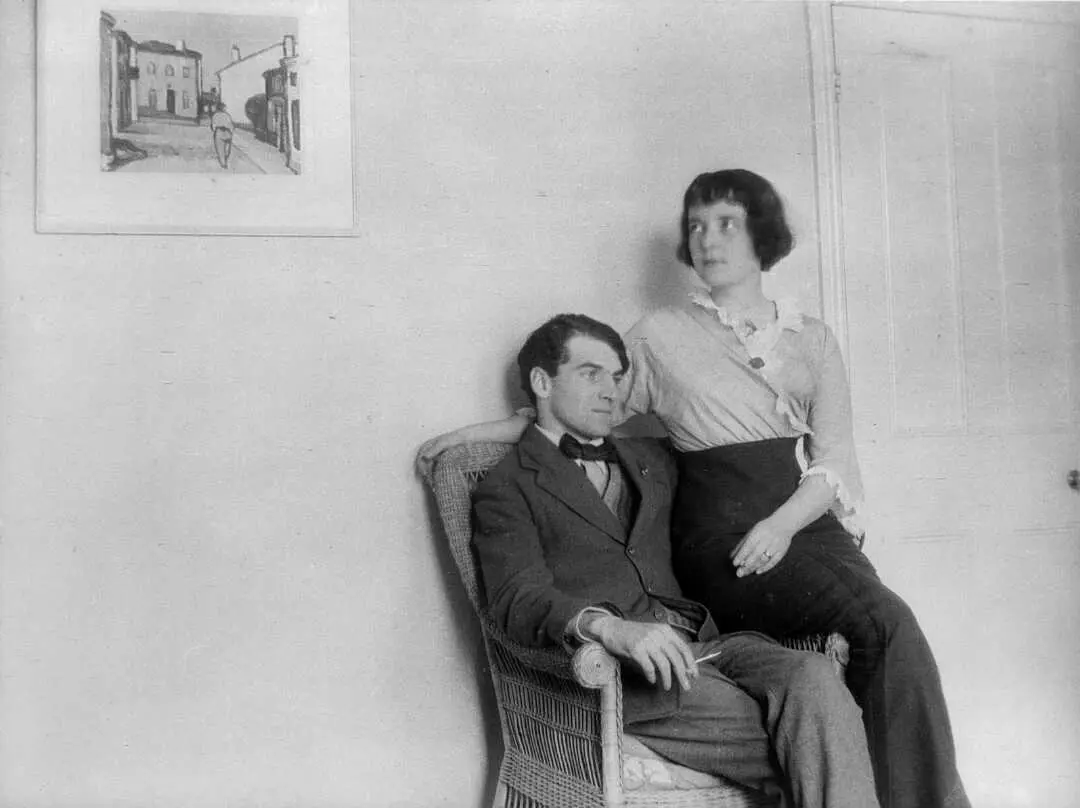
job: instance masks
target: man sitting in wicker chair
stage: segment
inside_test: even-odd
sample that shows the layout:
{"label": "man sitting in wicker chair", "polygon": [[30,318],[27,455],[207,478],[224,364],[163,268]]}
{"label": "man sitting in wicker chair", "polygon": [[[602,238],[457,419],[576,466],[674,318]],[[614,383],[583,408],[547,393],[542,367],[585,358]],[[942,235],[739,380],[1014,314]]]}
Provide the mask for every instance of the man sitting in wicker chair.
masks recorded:
{"label": "man sitting in wicker chair", "polygon": [[508,635],[522,644],[536,646],[597,641],[622,661],[625,729],[659,754],[684,766],[719,775],[778,797],[782,806],[872,808],[878,805],[860,710],[824,656],[785,648],[770,638],[750,631],[721,635],[704,605],[683,598],[672,568],[669,530],[675,463],[660,441],[609,437],[618,383],[628,364],[624,343],[614,329],[582,315],[559,315],[533,332],[517,357],[522,385],[536,406],[537,420],[511,452],[478,486],[475,496],[475,538],[491,615]]}

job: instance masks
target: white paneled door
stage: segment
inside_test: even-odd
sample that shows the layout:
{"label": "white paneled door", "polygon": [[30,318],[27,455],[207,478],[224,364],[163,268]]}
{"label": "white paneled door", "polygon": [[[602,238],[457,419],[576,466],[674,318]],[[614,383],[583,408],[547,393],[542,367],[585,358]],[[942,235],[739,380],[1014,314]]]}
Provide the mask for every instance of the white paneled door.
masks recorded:
{"label": "white paneled door", "polygon": [[884,579],[912,603],[939,657],[954,724],[962,772],[976,808],[1080,805],[1080,494],[1069,487],[1069,472],[1080,465],[1080,38],[1068,26],[840,6],[832,9],[838,84],[839,170],[844,296],[856,431],[870,502],[868,552]]}

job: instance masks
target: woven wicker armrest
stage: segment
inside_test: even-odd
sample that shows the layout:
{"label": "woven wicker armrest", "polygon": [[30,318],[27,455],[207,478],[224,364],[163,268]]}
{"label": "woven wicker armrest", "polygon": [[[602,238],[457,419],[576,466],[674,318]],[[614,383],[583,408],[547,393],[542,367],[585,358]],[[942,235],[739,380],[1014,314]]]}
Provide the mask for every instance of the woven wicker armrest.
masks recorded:
{"label": "woven wicker armrest", "polygon": [[485,632],[492,641],[497,643],[518,662],[532,669],[571,681],[575,679],[571,657],[566,650],[558,646],[540,647],[525,646],[511,640],[496,627],[489,619],[485,624]]}
{"label": "woven wicker armrest", "polygon": [[848,642],[843,636],[837,633],[821,634],[786,638],[781,641],[784,646],[795,650],[812,651],[825,655],[832,663],[838,675],[843,679],[850,656],[850,651]]}
{"label": "woven wicker armrest", "polygon": [[576,650],[572,658],[572,666],[575,679],[581,686],[591,689],[600,689],[613,684],[621,684],[619,678],[619,664],[615,658],[597,642],[588,642]]}
{"label": "woven wicker armrest", "polygon": [[598,642],[589,642],[582,645],[572,654],[560,646],[536,647],[524,646],[509,639],[489,620],[485,620],[485,632],[490,639],[495,642],[522,664],[533,669],[565,680],[572,681],[585,688],[596,689],[618,682],[619,668],[618,662]]}

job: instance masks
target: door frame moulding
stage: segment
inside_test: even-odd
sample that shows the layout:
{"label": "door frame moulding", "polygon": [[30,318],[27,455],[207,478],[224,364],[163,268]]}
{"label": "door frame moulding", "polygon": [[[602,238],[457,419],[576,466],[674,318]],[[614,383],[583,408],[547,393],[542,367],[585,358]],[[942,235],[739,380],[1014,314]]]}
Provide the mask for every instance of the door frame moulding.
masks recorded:
{"label": "door frame moulding", "polygon": [[[1030,2],[1024,0],[941,0],[832,0],[821,5],[913,14],[929,14],[937,16],[1032,23],[1031,24],[1080,26],[1080,5],[1062,0],[1052,0],[1048,2]],[[807,0],[812,4],[817,4],[815,0]]]}
{"label": "door frame moulding", "polygon": [[994,0],[990,2],[966,2],[897,0],[803,0],[810,64],[810,93],[818,240],[819,284],[823,319],[833,328],[845,357],[849,357],[849,323],[847,311],[847,274],[845,262],[844,219],[840,130],[841,75],[838,68],[835,37],[834,8],[857,8],[890,13],[928,14],[1040,25],[1071,29],[1074,36],[1080,39],[1080,2],[1045,5]]}
{"label": "door frame moulding", "polygon": [[833,329],[840,343],[844,356],[848,356],[848,323],[846,305],[846,277],[843,264],[844,258],[842,191],[840,177],[839,110],[840,77],[836,66],[832,2],[804,2],[811,69],[810,89],[813,124],[814,162],[819,254],[819,277],[823,318]]}

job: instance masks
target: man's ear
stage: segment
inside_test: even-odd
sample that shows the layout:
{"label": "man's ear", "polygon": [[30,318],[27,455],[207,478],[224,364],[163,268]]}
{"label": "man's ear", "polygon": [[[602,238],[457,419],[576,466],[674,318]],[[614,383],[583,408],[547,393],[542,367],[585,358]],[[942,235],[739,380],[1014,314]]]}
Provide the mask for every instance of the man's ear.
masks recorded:
{"label": "man's ear", "polygon": [[529,374],[530,385],[533,392],[537,399],[545,399],[549,397],[551,393],[552,380],[548,373],[541,367],[533,367]]}

